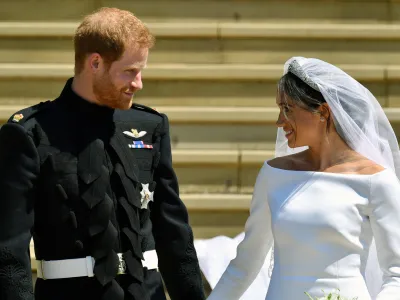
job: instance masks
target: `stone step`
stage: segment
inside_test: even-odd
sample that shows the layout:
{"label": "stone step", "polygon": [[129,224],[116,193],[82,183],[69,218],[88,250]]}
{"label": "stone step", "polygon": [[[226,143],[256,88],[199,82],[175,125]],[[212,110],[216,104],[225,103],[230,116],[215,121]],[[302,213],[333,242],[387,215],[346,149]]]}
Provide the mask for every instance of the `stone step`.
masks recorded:
{"label": "stone step", "polygon": [[[267,151],[274,148],[276,136],[276,127],[275,123],[278,113],[277,108],[259,107],[248,108],[218,107],[215,111],[207,108],[191,109],[178,109],[174,112],[174,107],[169,107],[166,110],[159,106],[158,110],[168,114],[171,124],[170,132],[172,148],[176,151],[195,150],[204,151],[208,150],[235,151],[239,150],[248,151],[254,150]],[[400,125],[399,108],[383,108],[396,132],[400,132]],[[16,107],[0,106],[0,116],[3,121],[11,115],[11,112],[17,111]],[[237,117],[241,111],[242,115]],[[190,119],[192,115],[195,120]],[[185,157],[185,153],[180,157]]]}
{"label": "stone step", "polygon": [[[206,81],[207,89],[199,90],[194,93],[189,89],[197,83],[189,82],[171,82],[167,81],[161,82],[154,82],[145,80],[145,88],[135,96],[134,101],[165,112],[169,114],[174,114],[181,110],[190,110],[201,106],[201,110],[205,109],[216,110],[221,109],[225,112],[231,114],[231,109],[243,108],[247,111],[255,108],[276,108],[276,84],[269,82],[246,82],[239,84],[236,82],[212,82]],[[42,101],[49,99],[49,95],[45,96],[46,91],[50,94],[45,84],[38,81],[36,86],[32,84],[28,95],[23,94],[17,98],[11,95],[18,95],[17,83],[13,86],[13,82],[9,81],[7,85],[5,80],[3,95],[0,99],[0,121],[7,116],[8,111],[13,112],[14,108],[19,109],[36,104]],[[374,94],[380,103],[384,106],[396,107],[400,105],[400,86],[395,82],[386,84],[364,82],[364,85],[368,87]],[[64,82],[60,81],[56,82],[48,82],[47,87],[54,87],[52,94],[55,98],[62,89]],[[162,90],[156,94],[152,88],[158,88]],[[36,98],[30,96],[35,93],[41,96]],[[168,87],[173,87],[179,90],[168,90]],[[44,87],[45,91],[40,91],[38,87]],[[167,93],[174,93],[173,97],[167,94]],[[60,90],[55,90],[58,86]],[[164,96],[160,93],[164,91]]]}
{"label": "stone step", "polygon": [[[153,80],[147,77],[143,79],[144,85],[144,89],[135,95],[134,102],[141,103],[156,108],[162,106],[209,106],[226,107],[230,106],[241,107],[276,107],[276,95],[277,83],[278,77],[275,81],[251,80],[229,80]],[[32,104],[31,100],[45,101],[49,99],[54,99],[58,97],[65,84],[65,79],[31,79],[27,78],[15,79],[6,79],[0,77],[0,104],[4,103],[19,106],[28,106]],[[400,86],[396,81],[364,82],[363,83],[375,96],[382,106],[400,107]]]}
{"label": "stone step", "polygon": [[394,22],[400,19],[399,1],[385,0],[374,0],[352,1],[334,0],[330,1],[308,0],[303,1],[283,0],[264,1],[260,0],[235,1],[231,0],[207,0],[203,1],[175,0],[168,1],[160,0],[149,1],[137,0],[88,0],[84,1],[70,0],[58,3],[48,0],[21,0],[15,1],[3,0],[0,15],[0,20],[79,20],[83,16],[102,6],[109,6],[130,10],[143,19],[148,20],[159,18],[179,19],[183,18],[193,20],[206,18],[210,19],[233,20],[237,21],[248,20],[269,20],[273,21],[292,20],[298,21],[307,20],[318,20],[328,22],[342,21],[361,22]]}
{"label": "stone step", "polygon": [[[228,38],[239,39],[247,38],[278,39],[319,39],[326,40],[335,39],[378,40],[400,40],[400,34],[399,30],[400,24],[392,23],[381,23],[375,24],[363,23],[359,24],[345,23],[326,23],[314,21],[305,23],[282,22],[237,22],[213,20],[201,21],[169,20],[159,19],[147,23],[151,31],[159,38],[171,38],[176,37],[185,38],[189,37],[198,38],[213,38],[224,39]],[[5,38],[9,37],[18,38],[72,38],[75,31],[80,22],[65,22],[61,21],[53,22],[31,22],[27,21],[21,22],[8,22],[0,21],[0,38]]]}
{"label": "stone step", "polygon": [[[155,48],[150,52],[149,63],[154,64],[164,63],[207,64],[282,64],[289,58],[294,56],[315,57],[336,64],[392,64],[400,60],[400,55],[398,51],[400,44],[400,40],[326,40],[304,39],[257,39],[253,38],[239,39],[225,39],[221,40],[208,38],[158,38]],[[70,63],[74,61],[72,43],[69,39],[61,38],[55,39],[35,38],[24,39],[4,38],[0,40],[0,63]]]}
{"label": "stone step", "polygon": [[188,209],[189,213],[200,212],[233,212],[231,213],[240,212],[246,212],[249,210],[251,198],[251,195],[241,194],[182,194],[181,198],[182,198],[184,202]]}
{"label": "stone step", "polygon": [[[155,107],[159,113],[164,113],[168,116],[170,123],[175,125],[180,124],[188,125],[189,124],[206,125],[217,124],[222,125],[226,124],[231,125],[247,125],[266,124],[273,125],[276,121],[279,113],[279,109],[275,107],[268,107],[264,106],[258,107],[241,107],[227,106],[223,107],[211,106],[159,106]],[[27,107],[20,105],[0,105],[0,121],[5,122],[13,113]],[[389,120],[394,123],[400,122],[400,108],[396,107],[384,107],[383,109]],[[245,98],[243,101],[246,102]]]}
{"label": "stone step", "polygon": [[[252,98],[260,99],[262,97],[271,100],[275,98],[276,92],[276,83],[282,74],[283,65],[269,64],[254,65],[242,64],[152,64],[142,73],[145,87],[137,96],[140,102],[141,97],[154,99],[171,98],[181,99],[189,97],[208,98]],[[0,68],[0,98],[10,98],[23,100],[29,98],[53,99],[58,96],[67,78],[73,75],[73,64],[25,64],[1,63]],[[396,81],[400,80],[400,67],[395,65],[353,65],[344,64],[339,66],[367,86],[383,106],[398,106],[396,102],[399,98],[400,88]],[[275,100],[267,105],[274,106]],[[231,106],[228,103],[222,106]]]}
{"label": "stone step", "polygon": [[[283,65],[276,65],[266,64],[262,65],[244,64],[169,64],[150,64],[143,72],[143,77],[149,80],[243,80],[251,80],[274,81],[281,76],[283,69]],[[57,79],[62,80],[73,75],[73,64],[69,64],[55,63],[51,64],[31,63],[0,63],[0,79],[22,79],[26,78],[33,79]],[[400,66],[394,65],[372,65],[370,64],[358,65],[347,64],[338,66],[351,75],[362,81],[372,81],[395,80],[400,79]]]}
{"label": "stone step", "polygon": [[[174,112],[174,106],[167,109],[160,107],[159,111],[167,113],[171,123],[170,133],[171,137],[171,143],[174,150],[179,151],[193,150],[205,151],[209,150],[234,151],[240,150],[247,151],[254,150],[267,151],[274,148],[276,136],[276,128],[275,121],[279,112],[275,108],[255,107],[242,109],[241,107],[235,108],[231,107],[223,108],[218,108],[214,111],[207,108],[201,108],[198,110],[184,109],[179,109]],[[399,108],[384,108],[384,111],[390,120],[395,131],[400,133],[400,115]],[[7,119],[15,109],[8,109],[6,114],[0,105],[0,115]],[[237,117],[240,111],[243,112],[241,116]],[[186,114],[184,111],[188,112],[188,116],[181,116]],[[190,115],[197,120],[191,120]],[[185,153],[180,157],[185,157]]]}
{"label": "stone step", "polygon": [[[290,57],[297,55],[309,57],[317,57],[335,64],[391,64],[400,60],[400,24],[335,24],[313,23],[302,24],[280,23],[234,23],[213,21],[207,22],[185,23],[181,21],[173,22],[158,22],[148,24],[157,36],[156,46],[152,51],[148,63],[223,64],[282,64]],[[70,63],[74,60],[72,40],[72,35],[77,23],[65,22],[0,22],[0,63]]]}
{"label": "stone step", "polygon": [[274,150],[242,150],[238,151],[230,150],[175,150],[172,152],[173,158],[173,165],[183,192],[188,193],[247,193],[250,186],[252,188],[258,172],[265,160],[274,158]]}
{"label": "stone step", "polygon": [[[276,98],[256,97],[246,98],[235,96],[237,97],[213,96],[198,97],[197,93],[183,97],[142,97],[142,93],[147,89],[148,82],[146,81],[146,86],[144,90],[137,94],[134,100],[136,103],[140,103],[157,109],[167,110],[172,109],[171,107],[185,107],[189,108],[200,107],[217,107],[215,108],[224,107],[275,107]],[[2,109],[6,111],[14,108],[18,109],[39,103],[46,100],[48,98],[42,97],[35,98],[24,96],[16,98],[8,97],[0,98],[0,114]]]}

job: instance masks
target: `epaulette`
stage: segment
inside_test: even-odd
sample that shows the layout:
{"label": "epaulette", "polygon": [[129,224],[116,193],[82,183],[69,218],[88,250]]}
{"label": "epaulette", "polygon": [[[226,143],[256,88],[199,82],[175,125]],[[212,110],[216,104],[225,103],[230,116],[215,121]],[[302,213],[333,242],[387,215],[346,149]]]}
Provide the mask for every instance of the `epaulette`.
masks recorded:
{"label": "epaulette", "polygon": [[154,114],[160,115],[161,117],[161,114],[153,108],[151,108],[147,106],[141,104],[133,103],[131,107],[132,109],[136,109],[148,112]]}
{"label": "epaulette", "polygon": [[22,124],[33,117],[35,115],[39,112],[43,110],[44,108],[48,107],[51,102],[50,100],[47,101],[38,103],[38,104],[25,108],[15,113],[9,118],[8,122],[11,123],[17,123]]}

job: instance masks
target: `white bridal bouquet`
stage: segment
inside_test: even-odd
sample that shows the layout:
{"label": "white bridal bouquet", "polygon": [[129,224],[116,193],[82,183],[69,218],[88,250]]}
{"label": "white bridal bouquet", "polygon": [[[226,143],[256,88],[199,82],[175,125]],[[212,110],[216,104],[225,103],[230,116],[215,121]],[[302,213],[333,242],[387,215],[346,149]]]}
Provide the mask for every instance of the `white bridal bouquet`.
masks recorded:
{"label": "white bridal bouquet", "polygon": [[322,297],[314,297],[314,298],[306,292],[305,293],[309,298],[311,300],[357,300],[358,298],[359,297],[353,298],[351,299],[340,296],[339,291],[340,293],[339,289],[337,292],[329,293],[329,294]]}

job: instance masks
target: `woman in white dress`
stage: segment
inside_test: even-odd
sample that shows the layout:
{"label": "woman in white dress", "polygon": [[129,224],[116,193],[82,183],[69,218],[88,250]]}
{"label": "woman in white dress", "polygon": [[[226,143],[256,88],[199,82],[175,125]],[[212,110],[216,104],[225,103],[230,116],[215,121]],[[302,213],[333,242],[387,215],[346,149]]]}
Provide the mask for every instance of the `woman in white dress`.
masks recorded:
{"label": "woman in white dress", "polygon": [[400,184],[398,178],[400,171],[399,147],[393,130],[377,100],[367,89],[340,69],[321,60],[293,57],[285,65],[285,72],[278,85],[277,105],[280,109],[276,150],[276,158],[265,162],[256,180],[250,212],[245,228],[245,239],[238,245],[236,258],[232,260],[207,300],[232,300],[239,299],[256,277],[264,263],[266,255],[273,245],[273,268],[266,300],[281,300],[308,299],[305,292],[316,298],[340,290],[341,296],[351,299],[356,296],[360,300],[400,300]]}

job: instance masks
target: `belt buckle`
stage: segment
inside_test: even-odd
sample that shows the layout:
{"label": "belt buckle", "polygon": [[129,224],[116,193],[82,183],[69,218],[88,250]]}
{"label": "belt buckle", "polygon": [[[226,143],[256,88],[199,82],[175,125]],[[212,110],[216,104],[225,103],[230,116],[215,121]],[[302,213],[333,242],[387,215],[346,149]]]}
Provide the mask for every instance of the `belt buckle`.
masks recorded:
{"label": "belt buckle", "polygon": [[122,253],[118,253],[118,255],[117,253],[119,261],[118,264],[118,271],[117,275],[118,275],[126,274],[126,264]]}
{"label": "belt buckle", "polygon": [[39,260],[41,261],[38,261],[40,266],[39,266],[41,273],[43,281],[44,280],[46,280],[43,266],[44,262],[44,260]]}

